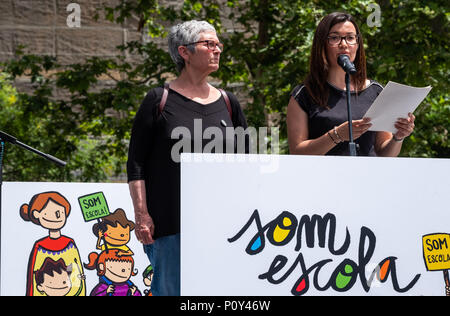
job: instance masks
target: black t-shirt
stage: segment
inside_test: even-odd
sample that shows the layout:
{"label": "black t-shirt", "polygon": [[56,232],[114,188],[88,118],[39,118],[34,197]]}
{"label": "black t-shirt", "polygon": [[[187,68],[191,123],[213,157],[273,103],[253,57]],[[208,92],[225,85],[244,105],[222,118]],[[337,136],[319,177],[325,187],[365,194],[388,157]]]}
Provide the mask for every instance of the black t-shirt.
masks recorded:
{"label": "black t-shirt", "polygon": [[[175,152],[202,152],[207,144],[213,153],[216,146],[211,146],[212,139],[206,139],[195,137],[209,127],[219,128],[222,132],[223,138],[223,153],[227,150],[227,143],[235,142],[226,138],[226,126],[247,128],[247,123],[238,101],[234,95],[228,92],[232,110],[232,119],[229,113],[224,99],[222,96],[216,101],[206,105],[196,102],[170,89],[165,106],[160,115],[158,109],[164,88],[156,88],[149,91],[137,112],[133,125],[130,142],[127,166],[128,181],[139,180],[145,180],[148,211],[155,224],[154,238],[180,233],[180,161],[172,159],[172,149],[176,148]],[[177,138],[172,139],[171,134],[176,129]],[[190,148],[182,147],[182,143],[190,143]],[[194,119],[202,119],[195,123]]]}
{"label": "black t-shirt", "polygon": [[[328,105],[329,109],[319,106],[313,102],[307,90],[304,85],[300,85],[295,88],[291,94],[308,116],[309,139],[315,139],[323,135],[335,127],[340,125],[348,120],[347,111],[347,98],[346,91],[339,89],[328,83],[329,91]],[[352,120],[362,119],[364,115],[377,97],[381,92],[383,88],[377,81],[371,81],[369,85],[364,89],[357,93],[353,91],[351,95]],[[376,132],[368,131],[354,141],[356,144],[358,156],[376,156],[374,148]],[[339,143],[325,155],[340,155],[345,156],[350,155],[348,141]]]}

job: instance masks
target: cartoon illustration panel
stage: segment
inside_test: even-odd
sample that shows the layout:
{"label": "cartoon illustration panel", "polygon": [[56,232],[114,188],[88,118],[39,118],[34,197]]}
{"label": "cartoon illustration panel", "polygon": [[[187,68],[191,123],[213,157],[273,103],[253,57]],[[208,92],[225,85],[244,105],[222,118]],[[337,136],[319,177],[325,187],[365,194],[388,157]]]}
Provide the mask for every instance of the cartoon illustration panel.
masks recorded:
{"label": "cartoon illustration panel", "polygon": [[15,183],[3,183],[1,247],[1,295],[51,296],[134,296],[151,295],[150,287],[152,272],[152,268],[142,246],[136,239],[134,233],[134,212],[127,184]]}

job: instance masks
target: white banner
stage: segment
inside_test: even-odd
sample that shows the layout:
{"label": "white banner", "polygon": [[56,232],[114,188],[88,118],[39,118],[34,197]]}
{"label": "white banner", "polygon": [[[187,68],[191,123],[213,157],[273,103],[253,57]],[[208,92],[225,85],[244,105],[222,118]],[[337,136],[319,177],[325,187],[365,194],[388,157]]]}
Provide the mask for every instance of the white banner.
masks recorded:
{"label": "white banner", "polygon": [[450,159],[429,159],[293,156],[260,156],[182,155],[182,295],[265,295],[446,295],[445,273],[450,267],[450,211],[449,207],[450,185]]}
{"label": "white banner", "polygon": [[127,184],[83,183],[31,183],[5,182],[2,189],[1,266],[1,295],[22,295],[43,296],[61,295],[135,296],[144,295],[149,289],[148,273],[144,274],[149,265],[149,261],[134,233],[134,212]]}

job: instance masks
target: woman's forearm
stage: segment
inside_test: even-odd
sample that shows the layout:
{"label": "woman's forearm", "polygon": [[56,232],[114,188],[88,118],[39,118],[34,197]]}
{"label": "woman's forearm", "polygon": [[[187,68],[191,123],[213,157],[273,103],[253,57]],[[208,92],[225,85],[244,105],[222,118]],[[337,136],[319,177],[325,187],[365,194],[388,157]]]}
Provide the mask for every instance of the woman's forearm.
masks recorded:
{"label": "woman's forearm", "polygon": [[148,211],[147,206],[145,181],[143,180],[136,180],[134,181],[130,181],[129,184],[129,189],[133,204],[135,211],[139,213],[143,212],[147,213]]}
{"label": "woman's forearm", "polygon": [[332,138],[327,134],[322,135],[322,136],[315,139],[310,139],[297,143],[290,145],[290,153],[300,155],[324,155],[337,145],[334,143]]}

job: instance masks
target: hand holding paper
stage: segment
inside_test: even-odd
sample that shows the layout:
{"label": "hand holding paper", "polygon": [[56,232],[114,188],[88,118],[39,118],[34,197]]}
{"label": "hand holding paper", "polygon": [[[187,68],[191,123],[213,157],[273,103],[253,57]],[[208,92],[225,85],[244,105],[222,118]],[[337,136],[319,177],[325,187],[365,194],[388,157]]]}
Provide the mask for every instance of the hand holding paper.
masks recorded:
{"label": "hand holding paper", "polygon": [[371,131],[387,131],[395,134],[397,130],[394,123],[400,118],[408,118],[408,113],[412,113],[425,98],[432,88],[431,86],[420,88],[413,87],[389,81],[387,85],[376,99],[364,116],[371,119],[372,126],[368,129]]}

